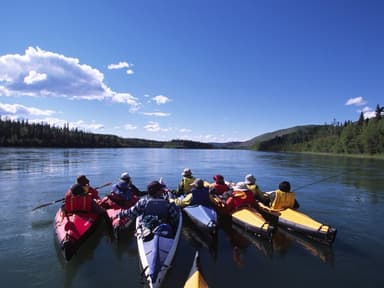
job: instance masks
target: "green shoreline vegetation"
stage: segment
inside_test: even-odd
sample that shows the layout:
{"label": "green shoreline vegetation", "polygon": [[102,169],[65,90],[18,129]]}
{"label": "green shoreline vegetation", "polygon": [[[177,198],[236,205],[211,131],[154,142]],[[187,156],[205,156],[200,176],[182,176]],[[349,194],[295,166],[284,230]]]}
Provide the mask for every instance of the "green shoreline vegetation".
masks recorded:
{"label": "green shoreline vegetation", "polygon": [[377,105],[374,118],[365,119],[362,112],[357,122],[347,121],[341,123],[334,120],[332,124],[298,126],[264,134],[243,142],[213,143],[205,143],[194,141],[177,139],[169,141],[160,141],[132,138],[124,138],[113,135],[101,134],[96,134],[75,129],[70,129],[68,123],[62,127],[57,127],[44,123],[30,123],[26,120],[11,120],[0,116],[0,147],[33,147],[56,148],[172,148],[195,149],[242,149],[273,152],[285,152],[308,153],[327,155],[334,155],[367,158],[384,159],[384,125],[383,112],[384,108]]}

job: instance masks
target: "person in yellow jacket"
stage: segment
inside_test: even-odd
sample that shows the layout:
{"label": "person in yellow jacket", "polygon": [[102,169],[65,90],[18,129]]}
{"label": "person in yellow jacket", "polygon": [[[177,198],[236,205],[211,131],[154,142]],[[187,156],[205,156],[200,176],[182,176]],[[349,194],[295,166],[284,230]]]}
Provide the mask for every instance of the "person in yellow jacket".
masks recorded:
{"label": "person in yellow jacket", "polygon": [[287,208],[291,208],[296,209],[300,206],[295,197],[295,193],[291,191],[291,187],[289,182],[288,181],[284,181],[279,184],[279,189],[269,194],[270,199],[271,203],[270,206],[272,209],[279,210]]}
{"label": "person in yellow jacket", "polygon": [[191,184],[196,180],[195,177],[192,176],[192,172],[191,169],[185,167],[182,173],[182,178],[180,182],[176,191],[176,196],[184,195],[184,196],[190,193],[191,189]]}

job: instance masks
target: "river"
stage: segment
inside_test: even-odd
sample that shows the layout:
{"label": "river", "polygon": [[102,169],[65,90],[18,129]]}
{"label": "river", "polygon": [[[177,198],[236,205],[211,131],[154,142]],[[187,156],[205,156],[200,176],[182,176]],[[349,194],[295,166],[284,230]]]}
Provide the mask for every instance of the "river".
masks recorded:
{"label": "river", "polygon": [[[229,181],[243,181],[245,175],[251,173],[255,175],[258,184],[263,191],[269,191],[277,188],[279,182],[289,180],[293,191],[298,188],[296,195],[301,205],[300,210],[320,221],[338,229],[335,243],[329,247],[279,231],[274,237],[272,243],[265,243],[240,231],[227,227],[219,230],[218,237],[213,246],[204,239],[189,225],[185,225],[172,267],[163,287],[182,287],[188,275],[196,248],[200,251],[202,273],[211,287],[279,287],[286,285],[293,287],[384,287],[384,277],[378,270],[384,266],[384,160],[283,153],[269,153],[241,150],[130,149],[46,149],[0,148],[0,205],[1,209],[0,258],[2,287],[142,287],[136,244],[133,231],[118,241],[111,241],[102,227],[89,239],[86,246],[68,263],[64,261],[55,242],[53,227],[53,219],[60,203],[32,211],[37,205],[62,198],[68,188],[79,174],[86,174],[93,186],[116,181],[122,172],[127,171],[138,188],[144,191],[148,182],[163,177],[170,189],[175,189],[180,179],[183,168],[190,167],[194,176],[211,181],[213,175],[220,173]],[[109,192],[107,187],[99,190],[100,196]]]}

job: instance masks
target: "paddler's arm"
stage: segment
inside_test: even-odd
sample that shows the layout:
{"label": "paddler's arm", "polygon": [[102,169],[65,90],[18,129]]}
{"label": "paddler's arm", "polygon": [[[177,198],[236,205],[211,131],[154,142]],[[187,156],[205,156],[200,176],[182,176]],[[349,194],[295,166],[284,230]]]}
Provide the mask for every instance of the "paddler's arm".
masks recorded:
{"label": "paddler's arm", "polygon": [[171,199],[168,201],[172,202],[176,203],[174,204],[180,207],[184,207],[190,205],[192,201],[192,193],[190,193],[185,196],[185,197],[181,199],[177,198],[175,199]]}

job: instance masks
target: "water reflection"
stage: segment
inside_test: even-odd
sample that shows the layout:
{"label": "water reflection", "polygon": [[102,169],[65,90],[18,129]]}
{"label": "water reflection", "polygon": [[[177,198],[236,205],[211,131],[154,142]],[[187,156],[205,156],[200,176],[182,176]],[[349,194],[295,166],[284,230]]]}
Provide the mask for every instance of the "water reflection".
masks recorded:
{"label": "water reflection", "polygon": [[199,250],[203,248],[208,250],[214,261],[216,261],[217,257],[218,241],[218,233],[211,233],[208,231],[204,231],[191,221],[188,217],[183,217],[183,226],[182,233],[185,238],[195,250]]}
{"label": "water reflection", "polygon": [[313,240],[308,239],[304,236],[300,234],[280,228],[278,228],[272,239],[273,245],[274,253],[281,256],[286,254],[292,247],[293,245],[297,245],[302,248],[306,250],[311,255],[319,258],[322,262],[334,264],[334,257],[333,250],[332,246],[329,246],[318,243]]}

